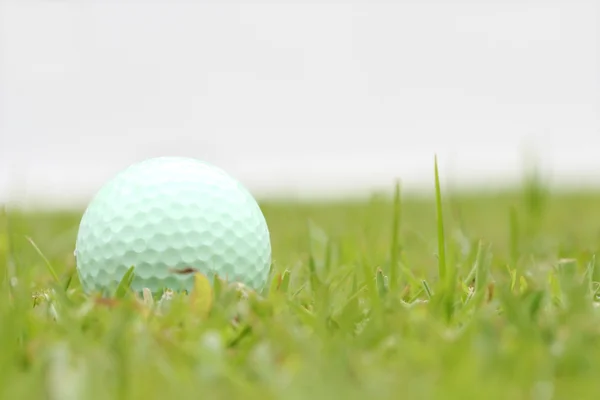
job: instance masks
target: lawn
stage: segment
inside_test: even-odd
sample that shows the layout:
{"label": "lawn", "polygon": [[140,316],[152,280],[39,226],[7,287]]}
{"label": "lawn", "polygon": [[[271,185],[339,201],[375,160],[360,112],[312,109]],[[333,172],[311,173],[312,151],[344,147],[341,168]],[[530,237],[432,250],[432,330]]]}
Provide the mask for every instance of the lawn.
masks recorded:
{"label": "lawn", "polygon": [[600,193],[584,192],[557,193],[548,190],[536,180],[510,191],[473,193],[442,192],[437,200],[435,188],[423,195],[400,193],[396,198],[376,195],[364,200],[311,203],[261,201],[271,233],[274,260],[271,283],[263,293],[244,292],[222,281],[206,281],[198,276],[198,290],[188,295],[176,294],[154,298],[128,292],[126,282],[107,298],[83,294],[74,269],[73,246],[82,209],[69,212],[0,211],[0,398],[5,399],[254,399],[393,399],[600,399],[600,309],[597,296],[600,267],[595,255],[600,245]]}

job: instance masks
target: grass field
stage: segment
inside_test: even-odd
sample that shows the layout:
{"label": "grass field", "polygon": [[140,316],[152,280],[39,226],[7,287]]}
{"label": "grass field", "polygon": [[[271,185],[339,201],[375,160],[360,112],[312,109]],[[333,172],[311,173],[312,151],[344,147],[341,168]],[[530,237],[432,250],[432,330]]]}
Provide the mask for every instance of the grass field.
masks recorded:
{"label": "grass field", "polygon": [[381,196],[362,201],[314,204],[262,203],[271,232],[273,251],[272,283],[262,294],[242,293],[218,280],[208,287],[198,278],[199,290],[188,296],[174,294],[170,299],[136,296],[121,287],[109,299],[83,295],[74,270],[73,247],[81,210],[58,213],[4,211],[0,216],[0,398],[5,399],[276,399],[553,399],[600,399],[600,311],[598,294],[600,271],[595,255],[600,245],[600,193],[551,193],[535,180],[512,192],[460,194],[442,192],[438,203],[433,183],[430,196],[399,195],[395,200]]}

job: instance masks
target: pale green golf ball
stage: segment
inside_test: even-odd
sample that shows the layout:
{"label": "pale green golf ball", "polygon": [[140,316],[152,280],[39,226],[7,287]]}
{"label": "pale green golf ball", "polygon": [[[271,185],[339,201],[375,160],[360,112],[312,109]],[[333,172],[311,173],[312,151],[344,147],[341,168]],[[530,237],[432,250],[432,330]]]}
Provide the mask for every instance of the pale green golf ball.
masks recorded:
{"label": "pale green golf ball", "polygon": [[267,223],[257,202],[243,186],[221,169],[196,159],[176,157],[159,157],[140,162],[125,169],[104,185],[94,197],[82,216],[76,242],[76,260],[78,275],[85,291],[113,289],[132,265],[136,268],[132,288],[137,291],[148,288],[153,292],[167,289],[178,290],[192,290],[193,280],[192,274],[180,274],[172,271],[193,268],[211,278],[216,274],[230,282],[238,282],[256,290],[262,289],[267,281],[271,260],[271,245]]}

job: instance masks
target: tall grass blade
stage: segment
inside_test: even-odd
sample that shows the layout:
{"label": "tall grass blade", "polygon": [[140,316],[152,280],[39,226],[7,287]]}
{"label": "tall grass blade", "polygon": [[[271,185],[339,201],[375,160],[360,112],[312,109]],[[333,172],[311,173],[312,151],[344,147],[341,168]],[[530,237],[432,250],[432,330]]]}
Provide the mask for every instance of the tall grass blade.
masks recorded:
{"label": "tall grass blade", "polygon": [[509,230],[510,262],[513,268],[516,268],[518,262],[519,254],[519,239],[520,235],[519,230],[519,223],[516,208],[511,206],[509,216]]}
{"label": "tall grass blade", "polygon": [[58,275],[48,259],[33,240],[33,239],[28,236],[26,236],[26,240],[30,243],[37,253],[42,259],[44,262],[47,269],[52,277],[56,283],[60,284],[61,283],[59,278]]}
{"label": "tall grass blade", "polygon": [[399,270],[400,268],[398,260],[399,242],[399,231],[401,216],[400,183],[396,181],[393,205],[392,235],[390,257],[389,287],[392,292],[396,292],[399,284]]}
{"label": "tall grass blade", "polygon": [[445,281],[447,277],[446,254],[446,250],[443,215],[442,204],[442,199],[439,176],[437,155],[435,156],[435,187],[436,207],[437,229],[438,251],[438,273],[440,280]]}
{"label": "tall grass blade", "polygon": [[135,268],[132,265],[124,275],[116,288],[114,296],[117,298],[123,298],[129,290],[133,281],[135,275],[134,272]]}

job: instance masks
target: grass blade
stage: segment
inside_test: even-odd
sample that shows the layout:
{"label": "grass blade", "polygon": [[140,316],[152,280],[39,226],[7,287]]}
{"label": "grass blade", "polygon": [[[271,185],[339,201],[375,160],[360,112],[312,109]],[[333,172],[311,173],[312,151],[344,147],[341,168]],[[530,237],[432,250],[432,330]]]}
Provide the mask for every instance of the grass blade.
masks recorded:
{"label": "grass blade", "polygon": [[371,268],[369,268],[369,264],[365,257],[365,259],[363,259],[361,264],[366,287],[374,307],[378,309],[380,308],[381,304],[377,289],[377,283],[373,277]]}
{"label": "grass blade", "polygon": [[398,262],[399,240],[399,230],[401,214],[400,186],[399,182],[396,182],[393,206],[392,234],[392,238],[390,260],[390,273],[389,271],[390,280],[389,285],[392,292],[396,292],[399,282],[399,267]]}
{"label": "grass blade", "polygon": [[8,225],[6,207],[3,205],[0,209],[0,273],[4,274],[0,279],[0,285],[5,280],[7,283],[9,280],[9,248]]}
{"label": "grass blade", "polygon": [[134,278],[134,266],[131,266],[128,270],[124,275],[121,280],[115,291],[115,297],[118,298],[123,298],[126,294],[131,286],[131,284]]}
{"label": "grass blade", "polygon": [[429,285],[426,280],[422,280],[422,284],[428,298],[430,299],[433,297],[433,293]]}
{"label": "grass blade", "polygon": [[509,219],[510,231],[509,243],[510,249],[510,261],[513,268],[516,268],[518,260],[519,254],[519,225],[518,221],[517,212],[515,208],[511,206]]}
{"label": "grass blade", "polygon": [[438,270],[439,278],[444,282],[447,276],[446,255],[446,249],[443,218],[442,205],[442,200],[439,176],[437,156],[435,158],[435,187],[437,228],[438,250]]}
{"label": "grass blade", "polygon": [[55,270],[48,259],[33,240],[33,239],[28,236],[26,236],[27,241],[31,244],[36,251],[38,255],[42,258],[48,270],[55,282],[59,284],[61,283],[59,278]]}
{"label": "grass blade", "polygon": [[376,279],[378,294],[383,300],[386,296],[389,290],[388,285],[386,282],[386,278],[381,268],[378,268],[376,274]]}
{"label": "grass blade", "polygon": [[591,258],[587,265],[585,275],[587,278],[588,289],[591,300],[593,301],[596,295],[596,290],[594,286],[594,278],[596,266],[596,255],[594,254]]}
{"label": "grass blade", "polygon": [[190,296],[190,301],[191,309],[197,314],[204,318],[208,316],[211,310],[214,299],[213,291],[209,279],[203,274],[197,272],[194,275],[194,283],[192,292]]}

